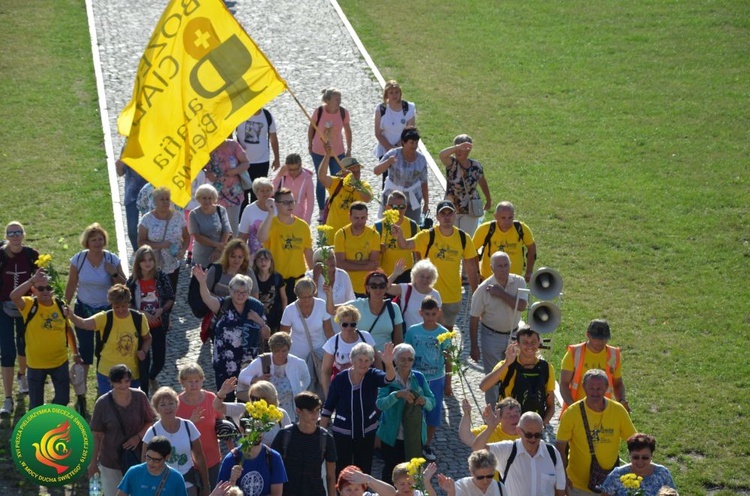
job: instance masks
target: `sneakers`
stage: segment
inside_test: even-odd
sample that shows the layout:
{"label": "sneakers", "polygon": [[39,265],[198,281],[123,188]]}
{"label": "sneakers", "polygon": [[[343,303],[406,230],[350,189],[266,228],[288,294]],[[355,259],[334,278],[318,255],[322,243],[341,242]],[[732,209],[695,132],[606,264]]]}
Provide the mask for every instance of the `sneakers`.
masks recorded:
{"label": "sneakers", "polygon": [[431,462],[436,461],[437,457],[436,455],[430,446],[425,446],[423,449],[422,453],[424,457],[426,460]]}
{"label": "sneakers", "polygon": [[2,408],[0,408],[0,416],[7,417],[11,415],[14,408],[14,404],[12,398],[5,398]]}
{"label": "sneakers", "polygon": [[19,393],[24,394],[28,394],[29,391],[27,378],[26,375],[18,375],[17,377],[18,387]]}

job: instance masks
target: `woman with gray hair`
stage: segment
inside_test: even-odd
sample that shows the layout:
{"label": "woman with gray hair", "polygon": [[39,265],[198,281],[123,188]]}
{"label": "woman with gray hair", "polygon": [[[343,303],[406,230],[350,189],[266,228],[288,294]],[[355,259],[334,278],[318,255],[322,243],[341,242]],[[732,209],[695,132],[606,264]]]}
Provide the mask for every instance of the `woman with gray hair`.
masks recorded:
{"label": "woman with gray hair", "polygon": [[455,481],[453,479],[442,474],[438,474],[438,485],[450,496],[499,496],[507,494],[505,487],[502,482],[495,482],[494,477],[497,463],[497,459],[494,454],[485,449],[483,450],[475,451],[469,456],[468,461],[469,470],[471,475]]}
{"label": "woman with gray hair", "polygon": [[394,343],[386,343],[382,355],[385,371],[371,367],[375,357],[375,349],[368,343],[357,343],[350,352],[351,367],[337,374],[330,385],[328,395],[321,413],[320,425],[327,428],[334,411],[336,415],[331,430],[335,441],[337,455],[336,470],[337,475],[347,465],[358,465],[364,473],[371,473],[375,438],[380,416],[376,404],[378,389],[391,383],[397,376],[393,361]]}
{"label": "woman with gray hair", "polygon": [[405,262],[401,259],[395,264],[394,271],[388,278],[389,285],[386,291],[389,296],[399,297],[399,304],[404,322],[403,329],[408,330],[410,326],[421,323],[423,319],[420,314],[421,303],[428,296],[432,296],[442,308],[442,302],[439,292],[433,287],[438,277],[438,271],[434,264],[428,259],[422,259],[415,263],[410,272],[411,283],[399,283],[395,282],[405,270]]}
{"label": "woman with gray hair", "polygon": [[188,231],[194,238],[192,261],[196,264],[206,267],[219,259],[227,242],[233,234],[226,209],[222,206],[217,204],[218,198],[218,193],[214,186],[206,183],[197,188],[194,196],[200,205],[189,213]]}
{"label": "woman with gray hair", "polygon": [[376,406],[382,411],[381,422],[376,434],[381,440],[381,447],[384,463],[382,479],[390,484],[392,471],[399,463],[422,456],[423,447],[427,439],[427,426],[423,411],[431,411],[435,405],[435,398],[424,375],[420,372],[412,369],[415,357],[415,350],[410,344],[403,343],[396,346],[393,353],[396,372],[395,380],[379,390]]}
{"label": "woman with gray hair", "polygon": [[[452,146],[442,150],[438,156],[446,168],[446,190],[445,199],[452,201],[456,208],[457,217],[454,225],[472,236],[478,226],[479,222],[484,216],[484,211],[489,211],[493,208],[490,190],[481,165],[478,161],[469,158],[473,145],[473,140],[468,134],[462,134],[455,137]],[[485,198],[485,203],[478,213],[471,208],[472,199],[481,201],[477,189],[477,185],[481,188]]]}
{"label": "woman with gray hair", "polygon": [[274,187],[272,181],[266,177],[259,177],[254,180],[252,186],[252,190],[257,199],[246,206],[242,213],[239,225],[239,238],[247,242],[249,248],[251,253],[255,253],[262,248],[262,244],[257,238],[257,236],[260,226],[268,215],[267,204],[267,199],[274,197]]}
{"label": "woman with gray hair", "polygon": [[[221,385],[228,378],[237,377],[244,364],[249,363],[257,356],[262,342],[270,336],[270,329],[264,319],[264,308],[261,302],[249,295],[253,285],[252,279],[242,274],[235,275],[229,282],[229,297],[216,297],[211,295],[206,283],[206,272],[201,266],[195,266],[192,272],[200,284],[201,298],[210,311],[214,313],[215,326],[213,339],[214,343],[213,357],[212,361],[217,385]],[[231,393],[230,402],[235,394]]]}

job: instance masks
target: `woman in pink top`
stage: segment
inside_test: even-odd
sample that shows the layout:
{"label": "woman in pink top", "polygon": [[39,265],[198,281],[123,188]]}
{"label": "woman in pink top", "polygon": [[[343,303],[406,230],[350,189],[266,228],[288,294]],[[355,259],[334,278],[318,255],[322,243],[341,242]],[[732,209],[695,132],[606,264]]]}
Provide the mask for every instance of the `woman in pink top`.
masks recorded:
{"label": "woman in pink top", "polygon": [[310,224],[314,207],[314,201],[313,172],[302,167],[302,160],[300,154],[292,153],[287,156],[284,167],[280,169],[278,174],[273,181],[274,191],[283,187],[291,190],[296,203],[292,214]]}
{"label": "woman in pink top", "polygon": [[[341,104],[341,92],[333,87],[322,90],[322,98],[323,104],[314,111],[312,117],[315,126],[311,123],[308,129],[308,148],[313,161],[316,173],[325,155],[325,150],[321,136],[332,145],[333,152],[340,160],[351,155],[352,137],[349,112]],[[316,194],[319,210],[324,211],[325,187],[318,182],[316,189]],[[336,160],[330,162],[330,176],[335,175],[341,170]],[[342,130],[346,138],[346,149],[343,142]]]}
{"label": "woman in pink top", "polygon": [[209,480],[209,486],[213,488],[217,479],[222,458],[216,433],[215,424],[216,420],[225,418],[222,414],[213,408],[214,393],[203,390],[204,374],[202,369],[198,364],[194,363],[182,367],[179,372],[179,380],[184,390],[178,397],[179,402],[175,416],[191,420],[201,434],[199,440],[205,457]]}

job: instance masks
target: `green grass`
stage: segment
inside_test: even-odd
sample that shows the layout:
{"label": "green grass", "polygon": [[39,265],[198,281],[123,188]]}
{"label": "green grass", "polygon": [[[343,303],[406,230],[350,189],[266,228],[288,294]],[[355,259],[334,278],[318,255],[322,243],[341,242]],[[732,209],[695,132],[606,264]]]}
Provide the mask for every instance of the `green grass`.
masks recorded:
{"label": "green grass", "polygon": [[558,268],[565,280],[562,326],[557,331],[552,361],[559,364],[566,343],[581,341],[588,320],[602,316],[612,323],[615,344],[623,348],[624,372],[636,427],[658,437],[657,461],[670,467],[683,494],[733,494],[750,491],[750,477],[745,461],[750,454],[747,346],[750,324],[748,279],[750,258],[749,177],[747,164],[750,121],[748,85],[750,33],[747,1],[645,1],[622,3],[469,0],[411,2],[341,0],[342,6],[385,78],[401,81],[407,99],[417,102],[419,130],[432,154],[449,145],[454,135],[466,132],[476,140],[473,156],[483,163],[495,200],[513,200],[519,217],[532,227],[539,247],[539,264]]}
{"label": "green grass", "polygon": [[[52,253],[55,266],[66,275],[70,256],[81,249],[78,238],[84,227],[97,220],[114,237],[114,225],[101,127],[84,2],[80,0],[4,0],[0,2],[0,44],[3,48],[0,58],[0,123],[0,156],[2,160],[2,182],[0,186],[0,221],[3,225],[12,220],[22,221],[27,232],[26,243],[44,253]],[[13,426],[25,412],[18,398],[12,422],[3,419],[0,424],[0,489],[7,494],[37,495],[41,489],[17,475],[8,449]],[[89,383],[89,409],[93,408],[96,386],[93,380]],[[84,479],[79,485],[87,486]]]}

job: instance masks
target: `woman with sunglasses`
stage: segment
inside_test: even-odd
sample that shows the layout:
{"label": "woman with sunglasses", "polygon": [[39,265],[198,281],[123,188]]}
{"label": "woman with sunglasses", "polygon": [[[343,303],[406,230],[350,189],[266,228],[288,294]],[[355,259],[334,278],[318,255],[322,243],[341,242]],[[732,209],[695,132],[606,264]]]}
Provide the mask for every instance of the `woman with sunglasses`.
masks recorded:
{"label": "woman with sunglasses", "polygon": [[[403,321],[401,311],[398,305],[393,303],[390,299],[386,299],[386,290],[389,284],[387,275],[381,270],[369,272],[365,279],[365,286],[366,298],[359,298],[345,303],[356,308],[360,313],[358,328],[369,332],[375,341],[375,348],[382,353],[385,343],[391,341],[395,344],[403,343]],[[330,298],[326,303],[328,312],[332,315],[336,314],[336,306]]]}
{"label": "woman with sunglasses", "polygon": [[668,468],[653,463],[653,455],[656,445],[655,437],[647,434],[636,433],[627,440],[630,463],[617,467],[610,473],[601,486],[602,494],[606,496],[625,496],[629,493],[620,478],[624,475],[631,474],[641,477],[640,488],[644,496],[656,496],[664,485],[676,489],[674,481]]}
{"label": "woman with sunglasses", "polygon": [[418,149],[420,135],[417,129],[413,127],[406,127],[401,134],[401,146],[390,150],[382,157],[381,161],[374,169],[375,175],[387,174],[383,187],[382,200],[385,206],[388,197],[391,192],[397,190],[402,191],[408,198],[407,207],[405,215],[419,225],[422,214],[426,214],[429,209],[428,171],[426,158]]}
{"label": "woman with sunglasses", "polygon": [[39,256],[37,251],[23,244],[25,236],[25,228],[18,222],[14,221],[7,224],[5,232],[5,243],[0,249],[0,302],[2,302],[2,311],[0,311],[0,364],[2,368],[2,379],[5,395],[5,399],[0,410],[0,416],[10,415],[14,407],[12,396],[13,380],[16,358],[18,356],[18,392],[24,394],[29,392],[26,374],[26,363],[24,333],[25,329],[23,320],[20,313],[10,297],[11,292],[31,278],[36,269],[36,262]]}
{"label": "woman with sunglasses", "polygon": [[427,425],[424,412],[433,410],[435,403],[435,398],[424,375],[420,372],[413,370],[415,351],[411,345],[403,343],[396,346],[393,353],[396,372],[396,379],[387,386],[380,388],[376,405],[382,412],[380,425],[377,434],[381,441],[381,449],[384,461],[382,476],[384,481],[390,484],[393,470],[398,464],[422,456],[422,451],[427,439]]}
{"label": "woman with sunglasses", "polygon": [[479,450],[472,453],[468,459],[468,463],[469,471],[471,475],[455,481],[453,479],[442,474],[438,474],[438,483],[440,488],[447,493],[448,496],[499,496],[509,494],[502,482],[494,481],[495,468],[497,464],[497,459],[492,453],[486,450]]}
{"label": "woman with sunglasses", "polygon": [[[322,383],[325,394],[327,395],[331,380],[340,372],[349,368],[351,364],[349,357],[350,351],[357,343],[364,342],[374,347],[376,343],[368,331],[359,331],[357,324],[361,316],[359,311],[351,305],[343,305],[337,309],[334,320],[340,327],[341,331],[327,340],[323,347],[324,353],[322,365]],[[381,368],[381,356],[376,350],[375,355],[375,367]]]}

